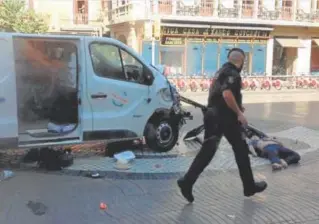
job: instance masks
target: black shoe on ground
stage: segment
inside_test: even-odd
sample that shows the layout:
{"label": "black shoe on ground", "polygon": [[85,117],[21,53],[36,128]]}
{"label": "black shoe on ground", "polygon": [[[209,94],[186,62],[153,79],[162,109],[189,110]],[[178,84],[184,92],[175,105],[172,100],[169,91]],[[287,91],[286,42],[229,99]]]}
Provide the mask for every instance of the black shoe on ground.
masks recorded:
{"label": "black shoe on ground", "polygon": [[194,198],[192,194],[192,185],[188,183],[183,179],[185,178],[180,178],[177,182],[178,185],[180,189],[182,194],[186,200],[190,203],[192,203],[194,200]]}
{"label": "black shoe on ground", "polygon": [[244,196],[248,197],[252,196],[257,193],[263,192],[267,187],[267,183],[265,181],[261,181],[259,182],[255,182],[255,187],[254,191],[246,192],[244,192]]}

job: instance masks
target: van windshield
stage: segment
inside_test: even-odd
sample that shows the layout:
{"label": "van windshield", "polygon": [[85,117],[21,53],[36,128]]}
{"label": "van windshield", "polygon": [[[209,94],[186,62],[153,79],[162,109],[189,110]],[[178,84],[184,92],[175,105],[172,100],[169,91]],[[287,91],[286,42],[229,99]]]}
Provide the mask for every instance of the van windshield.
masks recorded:
{"label": "van windshield", "polygon": [[150,63],[150,66],[156,70],[163,75],[164,75],[164,68],[161,67],[161,68],[158,67],[153,65],[153,64]]}

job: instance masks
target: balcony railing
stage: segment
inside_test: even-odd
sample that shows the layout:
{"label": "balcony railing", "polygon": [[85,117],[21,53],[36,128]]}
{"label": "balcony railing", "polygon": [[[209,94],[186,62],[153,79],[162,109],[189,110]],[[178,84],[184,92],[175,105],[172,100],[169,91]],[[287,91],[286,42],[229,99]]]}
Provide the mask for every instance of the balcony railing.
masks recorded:
{"label": "balcony railing", "polygon": [[78,13],[74,15],[74,19],[73,23],[77,25],[87,25],[88,23],[88,14],[86,13]]}
{"label": "balcony railing", "polygon": [[170,0],[159,0],[158,3],[158,10],[159,14],[166,15],[171,15],[173,12],[173,2]]}
{"label": "balcony railing", "polygon": [[213,5],[214,7],[213,3],[209,2],[202,1],[199,6],[199,12],[200,16],[212,16],[213,14],[213,8],[214,10]]}
{"label": "balcony railing", "polygon": [[293,11],[293,7],[282,7],[280,11],[281,13],[281,18],[279,19],[284,20],[293,20],[293,16],[294,12]]}
{"label": "balcony railing", "polygon": [[[319,22],[319,11],[307,13],[300,9],[295,11],[292,7],[284,7],[269,9],[263,6],[255,7],[256,2],[248,4],[236,5],[226,7],[222,3],[215,6],[212,1],[197,1],[197,3],[191,4],[185,4],[185,2],[181,0],[157,0],[155,1],[136,1],[116,8],[111,10],[111,23],[116,23],[133,20],[144,19],[148,19],[152,16],[156,15],[167,16],[171,15],[180,16],[194,16],[228,18],[240,18],[247,19],[251,18],[259,20],[272,20],[287,21],[310,22],[312,23]],[[88,22],[86,18],[80,15],[78,21],[83,23]]]}
{"label": "balcony railing", "polygon": [[242,8],[242,18],[252,18],[254,15],[254,4],[247,4],[243,3]]}
{"label": "balcony railing", "polygon": [[239,7],[237,6],[230,7],[226,7],[222,5],[219,5],[218,12],[218,16],[222,18],[237,18],[239,15]]}

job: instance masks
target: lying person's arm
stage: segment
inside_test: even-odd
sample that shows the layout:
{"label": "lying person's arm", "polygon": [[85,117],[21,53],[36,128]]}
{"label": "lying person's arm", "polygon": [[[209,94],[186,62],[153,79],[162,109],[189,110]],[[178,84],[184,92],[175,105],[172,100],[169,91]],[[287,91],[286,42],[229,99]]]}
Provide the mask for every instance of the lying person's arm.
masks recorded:
{"label": "lying person's arm", "polygon": [[272,141],[278,143],[280,145],[284,145],[275,137],[264,137],[263,140],[266,141]]}
{"label": "lying person's arm", "polygon": [[257,157],[258,156],[252,143],[252,141],[248,140],[246,140],[248,147],[249,145],[249,150],[251,154],[255,157]]}

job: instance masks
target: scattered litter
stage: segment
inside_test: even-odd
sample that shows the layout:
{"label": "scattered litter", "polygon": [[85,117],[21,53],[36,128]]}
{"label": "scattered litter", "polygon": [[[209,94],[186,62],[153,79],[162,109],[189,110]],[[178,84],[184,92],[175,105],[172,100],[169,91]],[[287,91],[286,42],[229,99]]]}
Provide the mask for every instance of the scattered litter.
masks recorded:
{"label": "scattered litter", "polygon": [[127,170],[131,168],[130,164],[129,163],[133,161],[136,158],[133,152],[131,151],[123,151],[125,152],[118,153],[114,155],[115,160],[116,158],[115,168],[119,170]]}
{"label": "scattered litter", "polygon": [[129,164],[128,160],[122,159],[118,159],[116,163],[115,164],[115,168],[119,170],[127,170],[131,168],[130,164]]}
{"label": "scattered litter", "polygon": [[14,175],[14,173],[12,171],[8,170],[3,170],[0,174],[0,181],[7,180],[13,177]]}
{"label": "scattered litter", "polygon": [[126,161],[130,162],[136,158],[133,152],[131,151],[125,151],[120,153],[114,154],[114,158],[117,160],[122,160],[122,161],[126,160]]}
{"label": "scattered litter", "polygon": [[95,179],[103,177],[97,172],[93,172],[88,174],[85,176]]}
{"label": "scattered litter", "polygon": [[231,219],[235,219],[237,217],[234,215],[226,215],[227,217]]}
{"label": "scattered litter", "polygon": [[106,210],[107,208],[107,207],[106,203],[101,202],[100,205],[100,209],[102,210]]}

